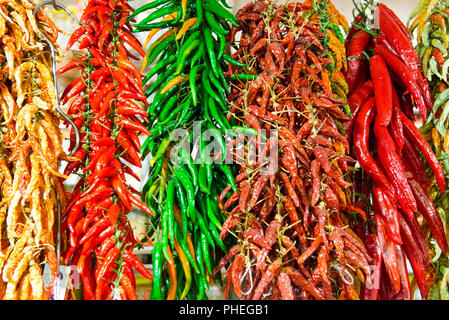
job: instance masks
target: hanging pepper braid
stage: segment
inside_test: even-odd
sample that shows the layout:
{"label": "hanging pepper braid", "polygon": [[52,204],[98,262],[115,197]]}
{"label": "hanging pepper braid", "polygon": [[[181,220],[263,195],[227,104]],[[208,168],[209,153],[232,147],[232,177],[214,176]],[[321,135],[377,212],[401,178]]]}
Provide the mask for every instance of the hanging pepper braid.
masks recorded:
{"label": "hanging pepper braid", "polygon": [[[139,134],[150,135],[142,120],[147,118],[147,113],[141,107],[146,104],[146,99],[142,91],[142,76],[130,59],[138,60],[130,51],[133,49],[143,57],[144,53],[127,20],[133,10],[125,0],[110,1],[92,0],[87,3],[81,18],[82,25],[69,38],[68,50],[79,40],[78,48],[82,50],[72,62],[58,70],[58,74],[75,68],[80,70],[80,76],[71,83],[64,91],[61,98],[64,103],[69,103],[69,113],[81,134],[81,146],[74,155],[78,159],[69,163],[65,169],[65,174],[76,173],[80,177],[63,215],[65,220],[62,228],[68,244],[64,251],[64,263],[78,266],[81,276],[84,299],[136,299],[136,286],[133,268],[147,278],[152,280],[152,275],[132,252],[136,243],[128,216],[134,205],[149,214],[153,214],[141,200],[139,192],[131,187],[127,181],[129,175],[139,180],[133,171],[132,167],[141,167]],[[70,148],[74,148],[74,140],[71,140]]]}
{"label": "hanging pepper braid", "polygon": [[33,14],[34,2],[9,0],[0,3],[0,39],[2,44],[0,86],[0,116],[1,120],[0,151],[0,299],[13,300],[48,299],[49,283],[44,283],[43,270],[45,263],[49,265],[53,280],[57,269],[57,259],[54,239],[56,234],[55,223],[58,212],[58,201],[62,209],[66,208],[67,195],[62,183],[65,176],[58,171],[59,160],[72,160],[65,155],[62,146],[62,135],[59,128],[60,120],[56,112],[55,87],[51,73],[51,62],[50,49],[41,34],[48,38],[56,49],[57,58],[60,52],[56,42],[59,31],[52,19],[50,14],[41,8],[37,11],[36,20]]}
{"label": "hanging pepper braid", "polygon": [[[233,286],[235,295],[243,299],[358,299],[362,283],[369,280],[371,258],[361,240],[348,226],[351,212],[365,218],[365,213],[351,205],[352,185],[347,178],[355,162],[349,155],[350,150],[341,125],[349,119],[346,95],[348,89],[343,73],[347,70],[343,31],[348,29],[346,20],[334,7],[330,1],[291,2],[282,7],[268,1],[251,2],[237,12],[238,27],[233,27],[228,39],[236,50],[232,58],[248,67],[230,66],[227,75],[232,78],[228,102],[231,108],[227,118],[235,118],[240,125],[252,128],[258,132],[259,139],[251,138],[257,150],[279,150],[279,168],[267,173],[261,170],[273,158],[261,157],[251,162],[244,153],[240,155],[239,175],[235,178],[238,190],[227,198],[228,188],[223,191],[221,198],[227,217],[221,233],[221,238],[236,237],[238,242],[215,269],[216,273],[231,260],[224,275],[227,280],[225,296]],[[263,132],[269,137],[266,142],[263,137]],[[268,135],[272,129],[277,135]],[[235,40],[240,32],[240,41]]]}

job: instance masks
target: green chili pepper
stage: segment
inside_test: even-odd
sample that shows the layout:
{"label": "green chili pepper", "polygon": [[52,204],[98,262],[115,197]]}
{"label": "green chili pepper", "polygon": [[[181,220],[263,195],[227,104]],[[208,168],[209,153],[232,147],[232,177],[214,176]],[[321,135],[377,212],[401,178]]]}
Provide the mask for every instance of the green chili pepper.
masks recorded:
{"label": "green chili pepper", "polygon": [[138,23],[141,24],[146,24],[157,19],[167,15],[175,11],[174,9],[178,7],[179,12],[179,8],[176,2],[169,2],[160,8],[154,11],[150,14],[143,20]]}
{"label": "green chili pepper", "polygon": [[178,241],[188,260],[197,274],[200,273],[197,262],[196,262],[188,249],[186,242],[183,241],[183,237],[181,236],[179,227],[176,224],[176,237]]}
{"label": "green chili pepper", "polygon": [[201,245],[202,251],[204,258],[205,263],[209,274],[212,274],[213,270],[211,261],[210,254],[208,246],[208,241],[206,235],[203,233],[201,233]]}
{"label": "green chili pepper", "polygon": [[215,51],[214,44],[215,40],[212,35],[211,30],[207,25],[203,25],[203,32],[204,40],[206,44],[206,49],[212,69],[214,73],[217,78],[219,77],[219,72],[222,72],[219,69],[217,58]]}
{"label": "green chili pepper", "polygon": [[237,192],[237,188],[235,182],[233,174],[230,167],[228,165],[222,164],[218,166],[222,172],[223,172],[227,179],[231,187],[234,192]]}
{"label": "green chili pepper", "polygon": [[198,174],[198,179],[199,187],[201,191],[207,194],[210,194],[210,191],[207,184],[206,171],[205,167],[202,163],[199,167]]}
{"label": "green chili pepper", "polygon": [[173,74],[176,68],[176,65],[170,65],[172,66],[168,67],[166,71],[156,79],[156,80],[145,93],[145,94],[147,97],[151,95],[153,93],[170,77],[172,78],[170,80],[174,78]]}
{"label": "green chili pepper", "polygon": [[203,41],[201,41],[197,50],[197,51],[194,56],[193,55],[190,65],[192,69],[193,67],[196,63],[203,55],[205,51],[205,45]]}
{"label": "green chili pepper", "polygon": [[251,81],[255,79],[260,75],[256,74],[233,74],[231,78],[233,80],[242,80]]}
{"label": "green chili pepper", "polygon": [[158,6],[166,3],[170,1],[171,0],[156,0],[142,6],[137,9],[129,16],[127,20],[129,21],[131,20],[139,14],[150,9],[154,8]]}
{"label": "green chili pepper", "polygon": [[[223,54],[223,59],[229,63],[236,66],[243,67],[247,67],[247,64],[245,64],[231,58],[228,54],[224,53]],[[256,76],[258,76],[257,74]]]}
{"label": "green chili pepper", "polygon": [[194,188],[191,181],[191,177],[187,170],[186,170],[184,165],[180,163],[175,171],[175,174],[186,191],[188,202],[188,212],[190,217],[191,217],[194,223],[196,219],[195,204]]}
{"label": "green chili pepper", "polygon": [[197,106],[198,102],[197,94],[197,90],[196,83],[197,73],[201,71],[205,68],[205,65],[203,63],[202,65],[198,65],[193,67],[190,72],[189,78],[189,82],[191,91],[191,95],[193,102],[194,106]]}
{"label": "green chili pepper", "polygon": [[218,34],[225,35],[229,33],[230,32],[226,30],[218,23],[213,14],[207,11],[205,13],[205,17],[207,22],[211,28],[214,33],[218,35]]}
{"label": "green chili pepper", "polygon": [[161,284],[162,270],[162,259],[161,244],[158,242],[156,242],[153,249],[152,254],[153,277],[152,284],[151,296],[150,299],[153,300],[162,300]]}
{"label": "green chili pepper", "polygon": [[225,109],[227,105],[223,105],[223,102],[214,90],[213,90],[209,81],[209,77],[207,68],[202,71],[201,78],[203,86],[207,93]]}
{"label": "green chili pepper", "polygon": [[166,68],[169,64],[173,63],[176,59],[174,55],[171,55],[166,58],[162,58],[151,70],[144,78],[142,82],[142,85],[145,85],[151,78],[153,76],[158,73],[162,70]]}
{"label": "green chili pepper", "polygon": [[211,115],[215,120],[218,124],[222,130],[229,129],[231,129],[231,127],[229,123],[225,117],[217,110],[214,100],[212,97],[209,97],[208,105]]}
{"label": "green chili pepper", "polygon": [[166,118],[168,114],[172,112],[173,108],[176,104],[178,101],[179,98],[176,94],[168,99],[159,115],[159,119],[163,119],[162,120]]}
{"label": "green chili pepper", "polygon": [[[217,217],[216,218],[215,213],[212,207],[211,201],[210,197],[205,197],[206,205],[206,212],[210,222],[218,229],[221,230],[222,225],[221,224]],[[213,229],[212,227],[208,230],[212,230]]]}
{"label": "green chili pepper", "polygon": [[193,27],[191,27],[195,29],[198,28],[200,26],[203,20],[204,12],[202,2],[202,0],[195,0],[196,11],[197,15],[197,21]]}
{"label": "green chili pepper", "polygon": [[187,240],[187,214],[188,206],[186,196],[183,187],[175,175],[173,178],[176,194],[177,202],[178,203],[181,214],[182,226],[182,230],[184,242],[188,241]]}
{"label": "green chili pepper", "polygon": [[194,50],[198,47],[200,43],[200,39],[198,39],[199,35],[200,35],[200,31],[197,31],[193,33],[190,36],[183,45],[177,54],[177,56],[178,54],[176,66],[177,65],[176,73],[174,74],[180,74],[184,66],[185,62],[187,58],[192,52]]}
{"label": "green chili pepper", "polygon": [[184,160],[184,164],[187,168],[192,178],[192,182],[195,189],[198,185],[198,173],[195,165],[193,160],[191,156],[185,149],[181,148],[179,151],[180,157]]}
{"label": "green chili pepper", "polygon": [[205,221],[202,215],[198,212],[197,213],[198,223],[200,230],[201,228],[201,233],[205,235],[208,242],[212,247],[214,250],[215,248],[215,243],[209,232],[209,228],[206,226]]}
{"label": "green chili pepper", "polygon": [[162,158],[167,150],[167,149],[172,141],[170,135],[166,136],[160,145],[160,146],[155,156],[151,159],[150,164],[151,167],[153,167],[155,162]]}
{"label": "green chili pepper", "polygon": [[237,25],[237,20],[235,16],[225,8],[221,5],[215,1],[206,0],[205,2],[204,0],[203,7],[204,9],[214,13],[215,15],[223,18],[231,22],[235,27],[239,27],[238,23]]}

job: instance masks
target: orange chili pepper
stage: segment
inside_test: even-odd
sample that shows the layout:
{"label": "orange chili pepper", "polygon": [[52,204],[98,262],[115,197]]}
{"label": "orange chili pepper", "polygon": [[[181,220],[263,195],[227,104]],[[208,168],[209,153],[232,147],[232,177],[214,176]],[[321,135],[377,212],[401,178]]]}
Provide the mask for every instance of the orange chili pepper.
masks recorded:
{"label": "orange chili pepper", "polygon": [[190,19],[186,21],[185,21],[181,28],[179,30],[178,34],[177,34],[175,39],[178,40],[185,34],[187,30],[191,27],[197,22],[197,18],[195,17]]}
{"label": "orange chili pepper", "polygon": [[170,261],[165,260],[167,264],[167,268],[169,276],[169,281],[170,283],[167,298],[167,300],[174,300],[176,295],[177,285],[177,281],[176,270],[174,261],[172,253],[168,244],[167,246],[167,250],[170,260]]}
{"label": "orange chili pepper", "polygon": [[188,80],[189,79],[189,75],[184,76],[180,75],[174,78],[170,81],[167,84],[161,91],[160,93],[161,95],[165,93],[176,85],[180,83]]}

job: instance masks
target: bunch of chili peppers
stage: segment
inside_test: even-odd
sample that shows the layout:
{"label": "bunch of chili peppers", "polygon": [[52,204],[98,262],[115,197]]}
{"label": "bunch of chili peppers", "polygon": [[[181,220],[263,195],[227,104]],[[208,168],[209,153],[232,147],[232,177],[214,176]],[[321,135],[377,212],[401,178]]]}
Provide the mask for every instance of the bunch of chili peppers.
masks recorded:
{"label": "bunch of chili peppers", "polygon": [[[369,254],[373,259],[373,285],[363,287],[362,299],[411,299],[412,291],[406,265],[406,256],[414,272],[414,277],[423,299],[427,299],[429,284],[433,281],[434,271],[430,263],[428,248],[421,225],[424,220],[442,252],[447,252],[448,246],[442,221],[432,201],[427,194],[428,178],[426,171],[426,162],[431,170],[434,183],[442,194],[446,188],[444,173],[436,156],[414,123],[417,118],[412,107],[417,106],[422,119],[426,120],[428,111],[432,111],[433,100],[427,79],[423,76],[421,60],[413,47],[409,31],[392,11],[383,4],[366,3],[366,7],[358,7],[359,12],[346,39],[348,59],[348,71],[346,75],[350,90],[351,120],[346,127],[349,140],[353,139],[353,154],[363,168],[354,175],[355,195],[361,208],[370,212],[368,220],[372,223],[361,222],[356,225],[360,238],[364,239]],[[375,19],[374,24],[370,24],[365,14],[369,9]]]}
{"label": "bunch of chili peppers", "polygon": [[[409,29],[412,34],[417,29],[417,43],[416,50],[422,61],[423,73],[427,78],[434,98],[433,112],[429,116],[428,121],[419,129],[442,164],[446,179],[449,173],[449,135],[448,126],[449,104],[449,88],[448,75],[449,61],[448,57],[449,43],[449,35],[447,29],[449,14],[449,3],[445,1],[426,1],[422,0],[410,15],[409,24]],[[448,253],[443,253],[427,227],[425,227],[425,237],[431,251],[431,262],[435,268],[435,281],[430,288],[428,298],[436,300],[449,300],[447,285],[449,274],[449,264]],[[449,202],[447,191],[441,193],[428,165],[426,165],[428,176],[428,186],[426,191],[433,202],[446,230],[448,221]]]}
{"label": "bunch of chili peppers", "polygon": [[[365,217],[365,213],[351,205],[351,184],[347,178],[355,162],[349,155],[349,146],[343,133],[343,123],[349,119],[346,97],[347,87],[343,73],[346,69],[346,57],[342,29],[348,31],[347,21],[328,0],[291,2],[281,7],[268,0],[246,4],[236,15],[239,27],[232,27],[228,40],[236,51],[231,57],[248,67],[230,66],[227,76],[232,77],[231,92],[227,97],[231,108],[227,118],[234,118],[240,125],[255,129],[259,136],[248,139],[247,144],[261,151],[261,157],[251,160],[248,153],[238,153],[239,170],[235,180],[238,189],[229,196],[230,186],[221,193],[220,200],[227,217],[221,232],[221,238],[236,237],[237,241],[215,269],[215,273],[226,267],[223,277],[227,278],[225,296],[233,289],[236,296],[242,299],[357,299],[363,282],[371,278],[369,266],[372,260],[359,237],[348,226],[351,212]],[[279,167],[266,168],[277,154],[279,149]],[[230,145],[245,143],[236,138]],[[267,134],[271,129],[278,134]]]}
{"label": "bunch of chili peppers", "polygon": [[[81,24],[70,37],[67,51],[79,40],[78,47],[81,51],[74,60],[58,70],[58,75],[74,68],[80,70],[80,76],[67,86],[61,97],[62,101],[69,104],[68,112],[81,133],[81,145],[74,155],[78,160],[68,163],[64,171],[67,175],[73,173],[81,176],[63,215],[64,222],[61,229],[68,244],[64,251],[64,263],[77,266],[81,276],[84,299],[136,299],[134,269],[148,279],[152,279],[152,275],[132,252],[136,243],[127,214],[136,206],[148,214],[153,214],[141,200],[139,192],[127,184],[128,175],[140,180],[133,171],[133,167],[141,167],[139,133],[150,135],[142,120],[147,118],[147,113],[141,107],[146,104],[146,98],[142,91],[142,76],[130,59],[138,60],[129,50],[133,49],[143,56],[144,52],[132,33],[132,29],[127,20],[133,9],[125,0],[90,0],[80,18]],[[74,149],[74,139],[71,139],[70,149]],[[73,130],[70,137],[74,138]]]}
{"label": "bunch of chili peppers", "polygon": [[[216,197],[219,190],[229,184],[235,187],[231,168],[223,163],[225,151],[224,130],[233,128],[226,118],[227,105],[225,96],[229,89],[224,76],[228,61],[235,63],[225,51],[226,41],[225,36],[229,31],[229,23],[236,25],[236,18],[225,8],[226,2],[213,0],[180,1],[156,0],[145,5],[134,12],[130,19],[139,14],[155,8],[145,19],[133,25],[136,31],[150,31],[144,45],[150,43],[161,30],[161,35],[148,47],[142,67],[156,63],[142,81],[144,86],[156,77],[144,94],[148,97],[152,96],[152,101],[148,109],[148,126],[151,136],[144,142],[141,152],[144,156],[152,154],[149,176],[142,191],[142,198],[155,213],[149,236],[153,238],[154,246],[152,255],[154,279],[150,299],[205,299],[212,279],[211,275],[221,250],[226,251],[228,246],[219,238],[224,216],[218,206]],[[194,148],[177,148],[173,133],[182,128],[184,133],[183,139],[190,145],[196,144],[200,152],[194,153]],[[205,140],[206,131],[215,139],[218,150],[211,155],[207,150]],[[199,141],[194,132],[200,132]],[[177,285],[183,280],[184,286]]]}
{"label": "bunch of chili peppers", "polygon": [[50,298],[50,289],[44,281],[44,264],[50,268],[51,280],[55,279],[58,268],[57,251],[55,238],[57,231],[58,207],[64,208],[67,202],[67,193],[62,183],[65,176],[59,172],[59,162],[71,160],[62,149],[63,137],[59,126],[61,122],[56,110],[55,87],[51,73],[52,65],[52,58],[49,47],[44,37],[48,38],[55,49],[55,58],[60,59],[60,50],[57,42],[59,30],[48,11],[40,7],[34,15],[35,6],[34,2],[15,0],[10,0],[0,3],[0,39],[1,43],[0,102],[0,254],[0,300],[45,300]]}

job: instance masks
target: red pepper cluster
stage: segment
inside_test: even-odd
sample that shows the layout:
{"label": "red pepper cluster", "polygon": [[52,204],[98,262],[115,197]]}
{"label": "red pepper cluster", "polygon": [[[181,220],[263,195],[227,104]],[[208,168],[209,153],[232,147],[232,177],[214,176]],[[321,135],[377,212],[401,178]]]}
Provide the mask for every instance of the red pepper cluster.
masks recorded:
{"label": "red pepper cluster", "polygon": [[[69,41],[67,51],[79,40],[79,49],[87,49],[76,59],[57,71],[63,73],[74,68],[80,69],[80,77],[73,81],[64,91],[61,98],[64,103],[71,103],[68,111],[81,134],[81,145],[74,155],[79,160],[70,162],[65,169],[65,174],[78,173],[81,177],[75,188],[63,216],[62,232],[67,232],[69,245],[64,254],[64,264],[77,265],[80,272],[85,299],[108,299],[115,298],[119,295],[121,299],[136,299],[133,268],[151,280],[152,275],[132,252],[135,244],[135,240],[128,216],[134,205],[147,213],[152,214],[146,205],[140,201],[140,194],[127,183],[126,174],[138,179],[131,166],[141,167],[139,133],[150,134],[141,121],[148,116],[141,108],[139,102],[146,105],[146,98],[142,91],[141,73],[129,59],[137,59],[127,50],[128,46],[142,55],[145,55],[137,39],[133,36],[127,19],[133,9],[129,6],[126,0],[90,0],[81,17],[82,25],[73,33]],[[74,133],[72,129],[70,150],[74,149]]]}
{"label": "red pepper cluster", "polygon": [[[230,73],[238,77],[232,84],[228,100],[231,105],[230,112],[242,126],[247,126],[258,132],[259,137],[254,148],[260,151],[279,150],[279,167],[270,172],[260,170],[271,159],[263,156],[254,161],[247,160],[244,155],[237,155],[239,174],[235,179],[238,189],[223,203],[223,210],[229,212],[221,233],[222,239],[230,233],[238,238],[238,242],[221,261],[216,268],[216,272],[233,259],[225,274],[227,278],[225,297],[233,286],[235,294],[242,299],[285,299],[357,299],[357,289],[345,278],[358,276],[350,271],[359,270],[368,279],[370,258],[363,244],[347,225],[348,213],[353,210],[349,197],[351,184],[344,179],[349,169],[348,163],[356,162],[348,156],[349,146],[336,123],[350,120],[344,111],[345,97],[338,96],[336,88],[343,85],[330,76],[334,53],[324,46],[326,35],[333,36],[333,31],[319,28],[323,25],[322,17],[329,16],[336,20],[340,13],[327,1],[318,1],[323,14],[313,8],[316,1],[292,2],[282,7],[266,0],[246,5],[236,15],[239,27],[232,27],[229,40],[233,42],[237,34],[241,32],[241,37],[232,58],[249,66],[245,68],[230,65]],[[271,135],[267,141],[263,140],[262,129],[277,131],[278,135]],[[255,80],[247,82],[238,79],[240,74],[254,74]],[[334,76],[341,74],[342,65],[334,68]],[[221,195],[220,199],[224,200],[229,187]]]}
{"label": "red pepper cluster", "polygon": [[[348,71],[346,76],[351,95],[349,99],[352,116],[346,127],[349,139],[354,139],[353,152],[363,169],[354,175],[356,193],[364,195],[366,199],[357,201],[358,207],[368,210],[365,200],[371,198],[373,203],[373,212],[370,216],[371,223],[359,223],[359,236],[363,239],[373,260],[373,282],[370,287],[365,286],[361,296],[365,299],[411,299],[411,292],[405,257],[409,260],[422,296],[425,300],[428,294],[428,280],[425,275],[432,275],[427,246],[417,216],[418,211],[424,219],[442,251],[447,252],[448,246],[442,221],[427,193],[427,175],[423,158],[429,163],[441,192],[445,191],[445,178],[441,167],[435,155],[414,124],[416,118],[413,109],[415,103],[424,121],[433,103],[427,80],[422,76],[421,63],[413,47],[409,32],[395,14],[383,4],[378,4],[375,14],[378,29],[366,30],[353,26],[347,38],[346,45],[348,52]],[[374,54],[369,61],[363,59],[366,53],[373,50]],[[355,21],[359,26],[364,24],[364,17],[358,16]]]}

